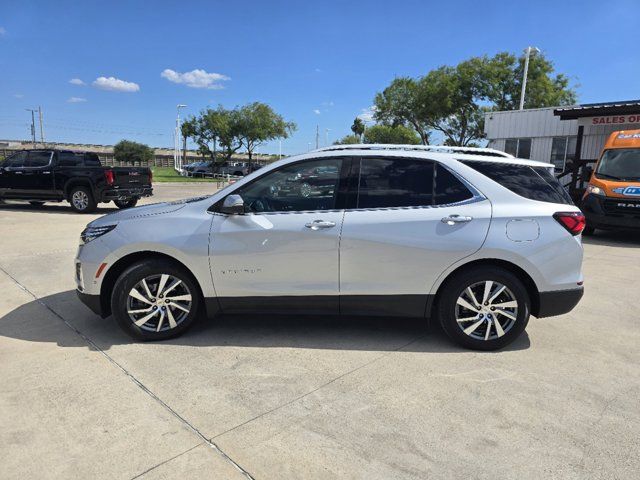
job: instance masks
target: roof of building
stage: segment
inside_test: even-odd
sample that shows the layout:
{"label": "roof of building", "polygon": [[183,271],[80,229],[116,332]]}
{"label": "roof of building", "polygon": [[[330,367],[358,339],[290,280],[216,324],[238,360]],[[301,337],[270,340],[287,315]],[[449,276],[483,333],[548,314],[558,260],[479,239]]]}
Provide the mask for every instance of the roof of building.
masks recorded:
{"label": "roof of building", "polygon": [[569,120],[583,117],[587,117],[603,115],[613,115],[640,114],[640,99],[638,100],[594,103],[577,105],[562,107],[558,107],[554,109],[554,115],[560,116],[561,120]]}

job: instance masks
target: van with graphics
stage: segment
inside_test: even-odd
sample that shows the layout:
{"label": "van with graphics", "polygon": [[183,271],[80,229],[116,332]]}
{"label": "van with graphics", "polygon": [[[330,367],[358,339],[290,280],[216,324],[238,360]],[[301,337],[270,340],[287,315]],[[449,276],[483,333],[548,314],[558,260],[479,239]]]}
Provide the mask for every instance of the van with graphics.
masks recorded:
{"label": "van with graphics", "polygon": [[609,137],[606,143],[601,156],[596,165],[586,189],[581,207],[586,217],[587,223],[584,233],[591,234],[597,229],[640,229],[640,130],[614,131]]}

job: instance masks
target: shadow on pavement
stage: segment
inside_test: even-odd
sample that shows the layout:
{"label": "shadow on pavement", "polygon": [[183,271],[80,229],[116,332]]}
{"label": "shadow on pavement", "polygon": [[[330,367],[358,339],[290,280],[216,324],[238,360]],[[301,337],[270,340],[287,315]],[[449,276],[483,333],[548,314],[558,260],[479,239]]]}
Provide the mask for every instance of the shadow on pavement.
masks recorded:
{"label": "shadow on pavement", "polygon": [[[32,205],[26,202],[17,203],[2,201],[0,204],[0,211],[4,210],[11,211],[19,211],[43,213],[72,214],[70,215],[83,215],[72,210],[67,202],[60,202],[46,203],[41,206]],[[113,212],[119,209],[112,204],[99,204],[98,208],[91,214],[104,214]]]}
{"label": "shadow on pavement", "polygon": [[587,244],[592,245],[613,246],[627,248],[637,248],[640,244],[640,232],[636,231],[616,230],[596,230],[596,232],[592,235],[582,237],[584,243]]}
{"label": "shadow on pavement", "polygon": [[[203,318],[196,322],[190,330],[180,337],[155,343],[165,345],[201,347],[293,348],[339,350],[393,351],[401,348],[404,352],[468,352],[449,341],[439,325],[435,322],[428,328],[424,319],[361,317],[278,316],[254,315],[232,316],[228,315],[211,320]],[[0,335],[30,342],[54,342],[63,347],[87,346],[62,320],[46,312],[41,302],[102,349],[107,351],[111,346],[137,343],[120,330],[112,318],[102,319],[91,312],[78,300],[74,291],[66,291],[24,304],[0,318]],[[531,344],[526,332],[502,352],[527,349]]]}

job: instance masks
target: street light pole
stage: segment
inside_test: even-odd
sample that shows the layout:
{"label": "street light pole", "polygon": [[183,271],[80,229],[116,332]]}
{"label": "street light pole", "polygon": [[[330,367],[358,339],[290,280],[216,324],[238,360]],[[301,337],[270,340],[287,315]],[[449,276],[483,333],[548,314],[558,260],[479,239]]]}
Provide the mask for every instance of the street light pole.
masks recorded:
{"label": "street light pole", "polygon": [[530,56],[533,50],[538,53],[541,51],[536,47],[528,46],[525,51],[525,61],[523,75],[523,79],[522,84],[520,101],[519,110],[523,110],[524,106],[526,88],[528,72],[529,62]]}
{"label": "street light pole", "polygon": [[180,153],[180,141],[181,137],[180,120],[180,109],[188,106],[183,104],[178,104],[176,107],[176,114],[177,112],[176,121],[176,129],[174,145],[174,169],[181,173],[182,171],[182,159]]}

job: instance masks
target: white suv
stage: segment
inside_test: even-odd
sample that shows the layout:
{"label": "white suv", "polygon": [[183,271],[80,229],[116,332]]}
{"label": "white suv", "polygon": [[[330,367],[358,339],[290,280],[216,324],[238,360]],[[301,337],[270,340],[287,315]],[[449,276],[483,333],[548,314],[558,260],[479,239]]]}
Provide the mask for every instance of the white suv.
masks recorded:
{"label": "white suv", "polygon": [[376,145],[334,146],[275,162],[211,196],[135,208],[107,215],[90,223],[83,232],[76,262],[76,278],[80,299],[103,318],[111,314],[128,334],[143,340],[165,339],[183,333],[203,311],[210,317],[220,313],[272,313],[334,315],[399,316],[438,319],[451,339],[467,347],[487,350],[505,347],[523,332],[531,314],[540,318],[569,312],[583,295],[581,232],[585,224],[583,215],[554,177],[549,164],[514,158],[502,152],[486,149]]}

